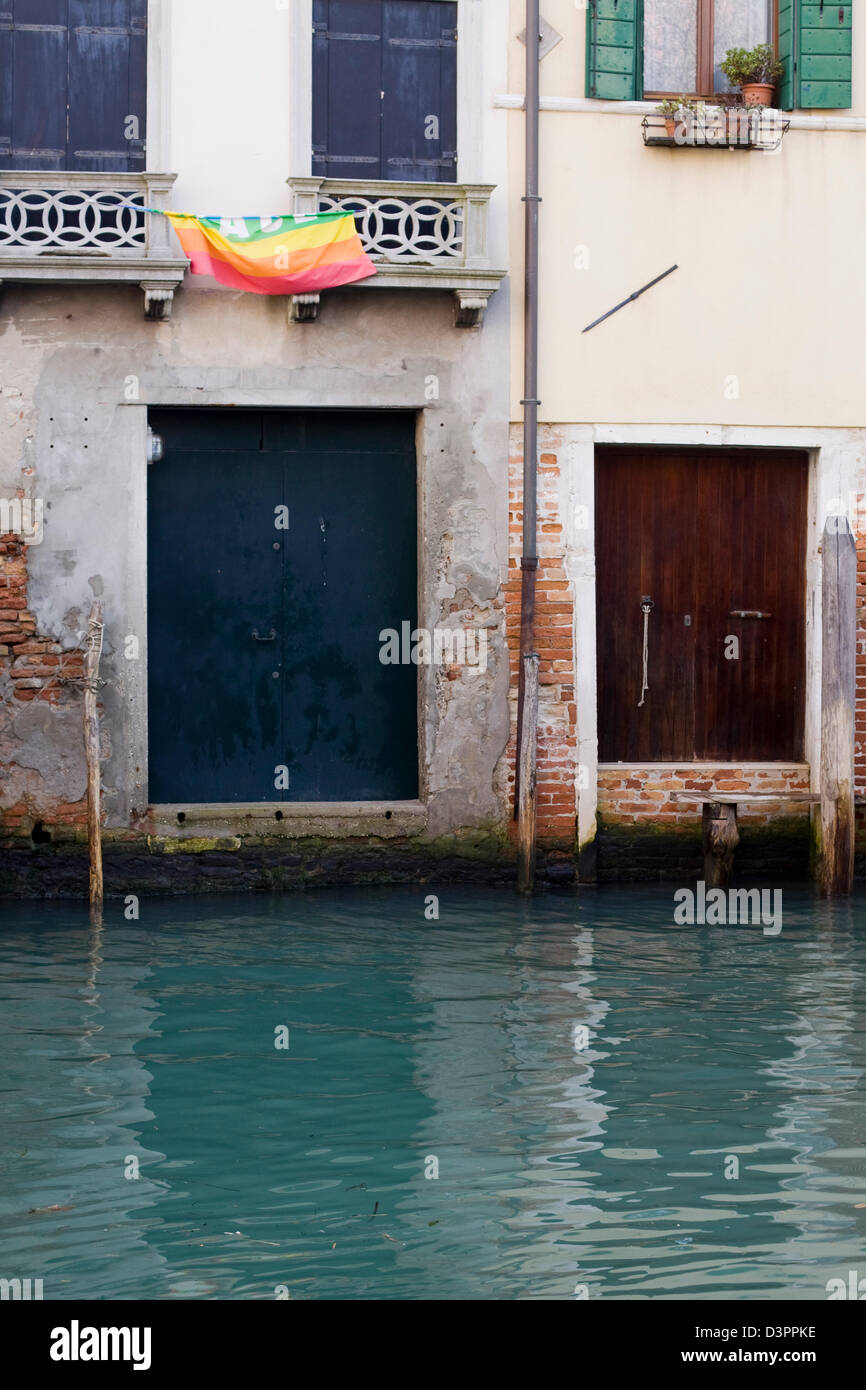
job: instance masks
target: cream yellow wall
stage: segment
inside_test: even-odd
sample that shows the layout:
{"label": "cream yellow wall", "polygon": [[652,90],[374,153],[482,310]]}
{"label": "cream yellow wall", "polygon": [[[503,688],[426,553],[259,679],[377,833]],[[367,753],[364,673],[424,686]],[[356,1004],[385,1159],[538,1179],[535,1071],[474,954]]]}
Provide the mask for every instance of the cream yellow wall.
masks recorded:
{"label": "cream yellow wall", "polygon": [[[778,153],[642,146],[640,110],[618,114],[613,103],[594,103],[596,109],[543,109],[541,120],[540,418],[549,422],[628,422],[749,425],[856,426],[866,422],[866,27],[855,30],[854,93],[862,130],[819,129],[823,115],[855,121],[858,112],[799,113],[815,119],[812,128],[788,130]],[[542,12],[563,40],[542,62],[542,103],[583,102],[585,13],[570,0],[543,0]],[[522,390],[523,112],[509,114],[513,296],[513,417],[519,419]],[[680,269],[647,294],[584,336],[584,326],[676,261]],[[509,88],[501,104],[523,92],[524,47],[514,39],[510,55]],[[514,3],[510,29],[515,36],[523,27],[523,5]]]}

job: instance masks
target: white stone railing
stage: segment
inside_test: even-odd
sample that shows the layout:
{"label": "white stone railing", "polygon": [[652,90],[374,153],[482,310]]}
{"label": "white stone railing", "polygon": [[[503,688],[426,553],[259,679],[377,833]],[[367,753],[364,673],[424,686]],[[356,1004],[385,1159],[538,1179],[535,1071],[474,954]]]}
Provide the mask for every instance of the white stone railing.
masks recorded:
{"label": "white stone railing", "polygon": [[343,210],[353,212],[364,248],[372,259],[391,261],[434,261],[444,258],[463,258],[465,203],[448,197],[437,199],[427,195],[409,197],[390,194],[378,195],[322,191],[317,202],[321,212]]}
{"label": "white stone railing", "polygon": [[[459,326],[478,326],[488,297],[497,288],[504,272],[493,268],[488,254],[488,214],[493,185],[474,185],[367,180],[357,181],[306,177],[287,180],[292,194],[292,212],[296,217],[343,209],[354,213],[362,244],[377,267],[377,276],[362,283],[364,287],[452,289],[457,303],[456,321]],[[296,318],[314,318],[319,300],[307,298],[297,307]]]}
{"label": "white stone railing", "polygon": [[173,249],[168,219],[146,209],[164,207],[176,177],[172,174],[91,173],[84,171],[0,171],[0,281],[122,282],[137,281],[145,291],[145,309],[149,318],[169,317],[173,289],[182,279],[187,262]]}
{"label": "white stone railing", "polygon": [[[40,250],[61,250],[146,248],[145,199],[139,191],[124,192],[83,188],[12,188],[10,179],[0,187],[0,248],[23,248]],[[132,210],[130,204],[135,204],[141,211]]]}

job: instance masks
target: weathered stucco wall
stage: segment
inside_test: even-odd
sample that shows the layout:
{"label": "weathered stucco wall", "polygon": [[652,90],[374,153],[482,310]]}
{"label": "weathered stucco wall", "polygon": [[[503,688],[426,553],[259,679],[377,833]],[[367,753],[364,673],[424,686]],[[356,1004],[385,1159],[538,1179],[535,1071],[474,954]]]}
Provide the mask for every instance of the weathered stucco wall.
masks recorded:
{"label": "weathered stucco wall", "polygon": [[[146,606],[146,433],[148,405],[416,409],[418,414],[420,626],[432,629],[449,616],[489,630],[487,671],[419,667],[423,818],[414,833],[434,839],[470,827],[504,827],[504,799],[497,770],[509,735],[502,585],[507,565],[507,290],[493,297],[482,330],[454,329],[450,296],[433,292],[344,291],[326,295],[318,323],[288,325],[285,302],[188,283],[176,297],[173,322],[145,323],[138,290],[8,288],[0,305],[0,496],[13,497],[18,489],[44,501],[43,539],[6,560],[27,571],[26,604],[34,630],[64,670],[81,637],[92,597],[102,596],[106,615],[102,689],[106,824],[116,830],[147,828]],[[0,727],[1,807],[6,809],[6,828],[28,835],[37,820],[60,834],[60,819],[72,820],[84,789],[79,693],[55,680],[11,690],[15,647],[0,655],[3,702]],[[124,658],[125,637],[139,637],[141,659]],[[295,822],[282,833],[302,833]],[[193,835],[193,824],[174,833]]]}
{"label": "weathered stucco wall", "polygon": [[[548,422],[684,422],[753,425],[856,427],[863,423],[862,325],[866,316],[866,280],[860,271],[862,228],[866,220],[866,183],[857,172],[866,157],[866,28],[855,22],[853,30],[853,107],[848,111],[800,112],[777,152],[645,147],[641,139],[642,106],[584,99],[586,8],[568,0],[545,0],[542,13],[563,39],[541,62],[541,417]],[[497,97],[504,106],[523,92],[525,48],[515,39],[524,24],[522,0],[512,0],[508,85]],[[510,181],[516,189],[523,178],[523,111],[513,109],[509,117]],[[676,262],[680,268],[654,289],[584,336],[581,329]],[[512,264],[521,253],[523,211],[517,198],[511,202]],[[518,420],[522,393],[519,353],[512,360],[512,414]],[[518,285],[512,303],[514,341],[522,334],[522,303]],[[860,127],[821,129],[826,118]]]}

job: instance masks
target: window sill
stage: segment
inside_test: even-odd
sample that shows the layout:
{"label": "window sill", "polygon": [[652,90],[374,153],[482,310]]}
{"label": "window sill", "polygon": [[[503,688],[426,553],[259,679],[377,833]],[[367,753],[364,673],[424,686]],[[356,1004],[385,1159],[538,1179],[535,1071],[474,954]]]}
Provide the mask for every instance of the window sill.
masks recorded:
{"label": "window sill", "polygon": [[[654,100],[626,101],[609,101],[587,98],[565,97],[542,97],[540,104],[542,111],[566,112],[615,116],[647,115],[655,113],[658,102]],[[866,116],[813,114],[803,111],[783,113],[792,130],[866,132]],[[503,94],[494,98],[494,107],[498,109],[522,110],[524,106],[523,94]]]}

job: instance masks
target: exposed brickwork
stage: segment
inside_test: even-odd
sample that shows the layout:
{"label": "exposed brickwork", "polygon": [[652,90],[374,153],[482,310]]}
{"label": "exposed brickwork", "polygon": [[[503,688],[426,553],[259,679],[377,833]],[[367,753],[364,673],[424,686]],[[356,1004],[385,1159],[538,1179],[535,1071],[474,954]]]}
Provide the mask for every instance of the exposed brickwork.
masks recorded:
{"label": "exposed brickwork", "polygon": [[[83,654],[79,649],[66,650],[52,639],[38,633],[36,620],[27,607],[27,546],[19,535],[8,533],[0,536],[0,746],[6,744],[5,736],[21,703],[43,701],[55,706],[79,697],[69,682],[83,675]],[[38,805],[29,797],[3,805],[3,785],[10,779],[12,757],[4,763],[0,757],[0,823],[5,831],[29,835],[35,820],[41,819],[52,825],[74,826],[86,824],[86,800],[69,803],[52,798],[50,786],[38,799]]]}
{"label": "exposed brickwork", "polygon": [[[576,708],[574,696],[574,602],[572,586],[566,575],[558,491],[562,437],[553,427],[542,427],[539,432],[538,515],[538,556],[535,645],[540,657],[540,689],[538,742],[537,831],[539,845],[572,851],[576,835]],[[511,672],[511,737],[508,750],[509,770],[508,783],[509,803],[513,805],[519,656],[521,574],[519,566],[522,530],[522,427],[513,427],[509,472],[509,572],[505,587],[507,635]]]}
{"label": "exposed brickwork", "polygon": [[[810,806],[783,801],[782,797],[785,792],[809,790],[809,770],[806,764],[744,764],[739,766],[705,763],[681,766],[658,764],[643,767],[630,764],[601,764],[598,775],[598,802],[600,818],[607,824],[636,825],[651,820],[653,824],[671,827],[693,825],[700,822],[703,802],[712,791],[725,795],[778,792],[781,799],[754,806],[743,805],[737,812],[738,823],[768,824],[779,817],[808,818]],[[670,799],[670,793],[696,793],[695,802]]]}

